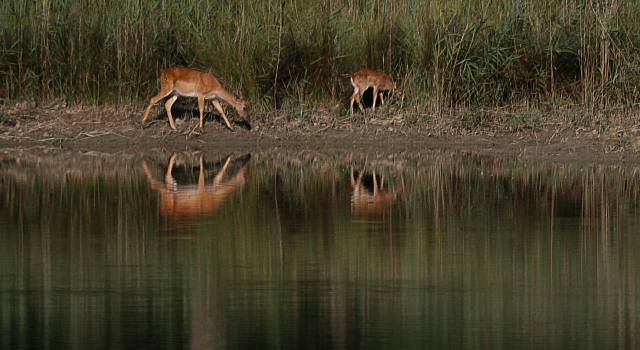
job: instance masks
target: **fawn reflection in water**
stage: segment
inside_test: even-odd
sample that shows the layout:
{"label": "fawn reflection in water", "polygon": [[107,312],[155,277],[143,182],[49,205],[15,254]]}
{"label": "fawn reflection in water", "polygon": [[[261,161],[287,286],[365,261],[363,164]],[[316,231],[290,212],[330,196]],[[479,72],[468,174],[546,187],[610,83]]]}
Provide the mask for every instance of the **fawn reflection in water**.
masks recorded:
{"label": "fawn reflection in water", "polygon": [[400,188],[389,187],[388,183],[385,183],[385,176],[377,174],[374,168],[371,173],[366,173],[364,168],[356,176],[352,166],[350,174],[351,187],[352,191],[351,196],[351,207],[352,213],[361,215],[366,214],[378,214],[383,212],[387,209],[391,207],[396,200],[404,191],[404,180],[402,177]]}
{"label": "fawn reflection in water", "polygon": [[[222,205],[231,195],[242,190],[246,184],[249,172],[249,162],[252,155],[248,154],[236,158],[232,154],[215,163],[205,163],[204,155],[200,153],[199,160],[197,183],[187,181],[183,183],[174,177],[174,170],[177,166],[178,155],[174,153],[169,160],[167,169],[164,176],[164,182],[157,179],[148,163],[143,161],[142,166],[151,187],[160,193],[160,208],[163,215],[171,219],[182,220],[215,215],[220,209]],[[211,180],[209,175],[211,171],[215,174]]]}

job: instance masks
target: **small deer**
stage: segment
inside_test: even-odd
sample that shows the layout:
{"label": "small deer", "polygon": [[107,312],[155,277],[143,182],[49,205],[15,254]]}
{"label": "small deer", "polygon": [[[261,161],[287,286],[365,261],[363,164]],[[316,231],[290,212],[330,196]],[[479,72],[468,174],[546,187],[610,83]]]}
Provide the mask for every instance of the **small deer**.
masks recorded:
{"label": "small deer", "polygon": [[366,175],[372,177],[373,183],[371,190],[368,189],[363,182],[363,177],[365,174],[365,169],[361,170],[357,178],[354,175],[354,170],[352,167],[350,177],[352,190],[351,199],[351,207],[353,213],[362,214],[372,214],[382,212],[393,204],[397,197],[404,192],[404,179],[402,179],[401,188],[396,190],[385,188],[385,178],[381,175],[381,183],[378,182],[378,177],[374,169],[372,175]]}
{"label": "small deer", "polygon": [[354,102],[357,102],[361,113],[365,111],[361,102],[361,98],[365,91],[371,87],[373,87],[373,102],[372,109],[375,113],[377,98],[379,94],[382,104],[384,104],[383,91],[389,91],[392,95],[396,89],[396,86],[392,79],[384,73],[376,70],[362,69],[352,74],[350,79],[354,89],[351,99],[350,104],[351,115],[354,113]]}
{"label": "small deer", "polygon": [[204,128],[204,109],[206,100],[212,100],[213,105],[222,117],[227,127],[232,131],[234,131],[219,101],[220,100],[224,101],[234,107],[240,116],[246,123],[248,129],[251,129],[249,114],[246,101],[226,91],[218,80],[211,73],[203,72],[188,68],[180,67],[171,67],[163,70],[160,75],[160,91],[157,95],[152,97],[149,104],[144,113],[143,124],[147,121],[152,107],[167,96],[172,95],[165,103],[165,106],[171,128],[176,131],[176,128],[171,111],[172,106],[179,96],[190,97],[197,97],[200,116],[200,128]]}

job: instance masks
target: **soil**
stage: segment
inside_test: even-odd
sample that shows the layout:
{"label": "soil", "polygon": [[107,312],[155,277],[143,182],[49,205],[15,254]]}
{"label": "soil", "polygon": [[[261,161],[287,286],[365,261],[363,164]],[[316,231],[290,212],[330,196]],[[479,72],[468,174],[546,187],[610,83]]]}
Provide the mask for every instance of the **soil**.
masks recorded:
{"label": "soil", "polygon": [[229,131],[214,115],[209,114],[204,129],[198,128],[198,120],[192,112],[176,113],[178,130],[171,130],[163,114],[143,127],[141,120],[143,111],[139,108],[81,107],[71,108],[57,106],[39,107],[19,105],[1,110],[4,122],[0,124],[0,149],[54,148],[69,151],[136,154],[154,150],[200,150],[204,151],[219,150],[256,152],[267,149],[288,151],[319,150],[326,152],[393,153],[415,153],[445,151],[461,151],[493,156],[508,156],[526,160],[538,160],[563,163],[640,164],[640,136],[636,136],[637,129],[629,122],[603,128],[599,126],[557,126],[513,131],[492,127],[481,127],[474,129],[459,127],[442,128],[443,122],[434,127],[428,123],[412,124],[401,117],[373,115],[360,116],[314,117],[302,121],[284,116],[265,116],[262,121],[255,121],[250,131],[236,123],[234,132]]}

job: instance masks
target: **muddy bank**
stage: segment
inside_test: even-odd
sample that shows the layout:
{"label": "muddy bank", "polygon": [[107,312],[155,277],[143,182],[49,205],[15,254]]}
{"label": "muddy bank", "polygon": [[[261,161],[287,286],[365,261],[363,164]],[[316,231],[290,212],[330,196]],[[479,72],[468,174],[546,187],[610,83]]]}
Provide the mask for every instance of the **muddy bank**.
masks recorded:
{"label": "muddy bank", "polygon": [[178,131],[172,131],[162,115],[146,126],[141,125],[142,113],[138,108],[118,109],[100,107],[80,108],[24,108],[14,107],[3,110],[5,120],[13,122],[0,125],[0,146],[3,150],[33,148],[54,148],[72,151],[134,154],[158,150],[181,150],[262,151],[266,149],[279,149],[287,151],[357,152],[361,154],[390,153],[415,153],[445,151],[458,151],[554,162],[597,163],[617,164],[621,163],[640,164],[640,157],[636,151],[640,145],[640,132],[633,124],[632,117],[604,128],[600,125],[584,126],[550,124],[542,127],[511,131],[497,127],[459,128],[453,126],[443,127],[443,123],[409,123],[404,116],[378,115],[309,118],[303,122],[297,119],[289,120],[280,116],[255,121],[253,130],[249,131],[236,124],[234,132],[230,132],[215,116],[209,115],[204,130],[199,129],[197,118],[189,112],[177,119]]}

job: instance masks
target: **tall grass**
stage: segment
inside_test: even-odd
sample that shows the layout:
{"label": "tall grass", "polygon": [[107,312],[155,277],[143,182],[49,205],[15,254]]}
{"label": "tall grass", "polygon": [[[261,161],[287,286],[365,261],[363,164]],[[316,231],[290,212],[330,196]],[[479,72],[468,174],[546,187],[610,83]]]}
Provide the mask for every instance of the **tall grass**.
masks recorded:
{"label": "tall grass", "polygon": [[172,65],[183,65],[213,71],[231,89],[242,93],[263,109],[286,107],[290,105],[334,103],[348,99],[350,86],[346,75],[363,66],[382,69],[394,76],[406,92],[408,103],[438,110],[462,106],[499,106],[522,102],[536,104],[543,102],[578,104],[592,110],[603,106],[635,103],[640,94],[640,2],[615,0],[413,0],[391,1],[374,0],[210,1],[201,0],[163,1],[125,0],[119,1],[43,0],[37,1],[5,0],[0,3],[0,83],[10,99],[62,99],[70,103],[141,102],[155,92],[159,69]]}

